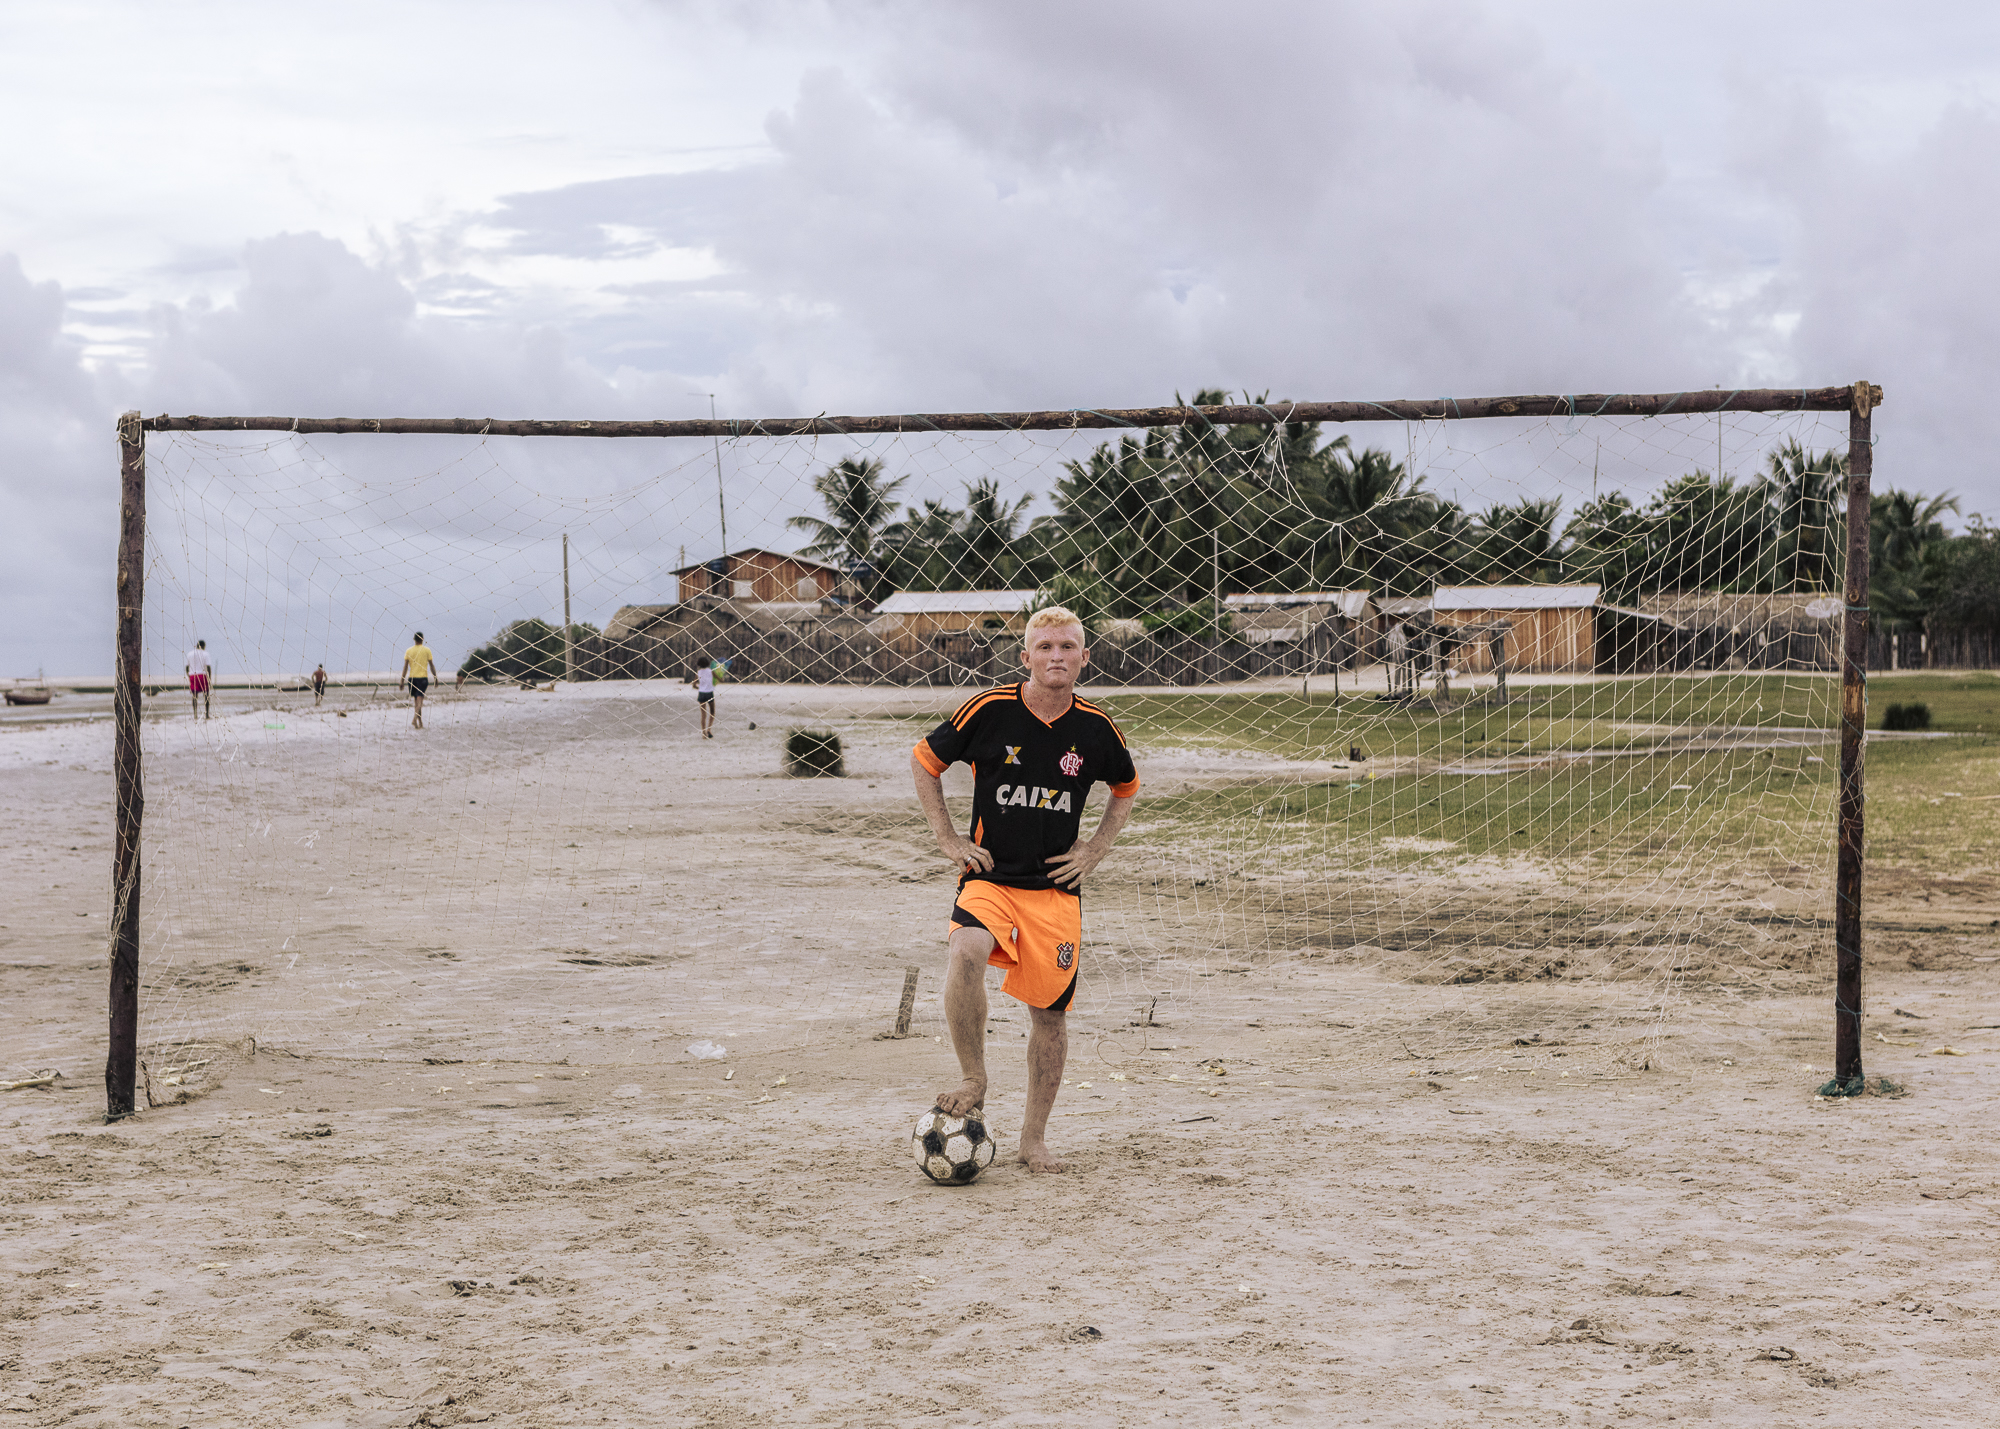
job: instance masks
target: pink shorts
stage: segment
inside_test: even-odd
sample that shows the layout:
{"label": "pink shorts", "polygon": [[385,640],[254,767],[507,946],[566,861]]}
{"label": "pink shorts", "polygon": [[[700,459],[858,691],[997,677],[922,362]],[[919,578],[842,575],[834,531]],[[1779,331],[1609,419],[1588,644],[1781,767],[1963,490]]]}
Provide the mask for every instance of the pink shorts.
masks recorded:
{"label": "pink shorts", "polygon": [[205,673],[190,673],[189,678],[189,686],[191,693],[198,694],[206,693],[209,688],[209,676]]}

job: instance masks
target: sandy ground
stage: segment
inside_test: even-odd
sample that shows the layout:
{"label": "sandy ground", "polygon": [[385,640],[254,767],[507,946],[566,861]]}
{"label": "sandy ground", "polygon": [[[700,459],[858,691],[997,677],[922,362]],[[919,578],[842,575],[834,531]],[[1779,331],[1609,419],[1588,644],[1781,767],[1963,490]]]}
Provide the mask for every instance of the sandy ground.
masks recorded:
{"label": "sandy ground", "polygon": [[[1612,949],[1595,976],[1440,984],[1432,974],[1524,942],[1471,926],[1525,919],[1547,872],[1471,869],[1383,895],[1459,932],[1448,957],[1404,953],[1379,906],[1312,920],[1313,884],[1253,883],[1238,851],[1149,845],[1143,824],[1098,878],[1066,1087],[1050,1132],[1073,1172],[1038,1179],[1003,1161],[971,1188],[931,1188],[907,1161],[907,1127],[955,1065],[937,1035],[938,934],[951,889],[907,795],[908,725],[866,716],[941,708],[933,693],[726,690],[721,739],[694,740],[692,697],[673,688],[447,700],[423,737],[381,699],[323,711],[247,695],[208,727],[165,719],[150,730],[147,1056],[191,1100],[106,1127],[101,1077],[110,797],[103,723],[51,722],[0,734],[0,778],[23,837],[0,851],[0,1077],[56,1068],[56,1084],[0,1094],[8,1171],[0,1228],[0,1414],[21,1425],[1522,1423],[1989,1424],[1985,1367],[1996,1347],[1994,1094],[2000,1070],[2000,911],[1977,894],[1942,912],[1907,878],[1872,901],[1869,1070],[1905,1083],[1907,1097],[1820,1102],[1830,1023],[1825,961],[1791,955],[1822,937],[1782,907],[1685,979],[1622,978]],[[850,778],[799,782],[776,776],[778,740],[808,707],[847,736]],[[992,1118],[1004,1142],[1019,1124],[1024,1019],[995,999]],[[1140,752],[1149,792],[1245,777],[1240,760]],[[908,963],[923,967],[916,1037],[882,1041]],[[1649,938],[1641,917],[1575,935],[1607,950]]]}

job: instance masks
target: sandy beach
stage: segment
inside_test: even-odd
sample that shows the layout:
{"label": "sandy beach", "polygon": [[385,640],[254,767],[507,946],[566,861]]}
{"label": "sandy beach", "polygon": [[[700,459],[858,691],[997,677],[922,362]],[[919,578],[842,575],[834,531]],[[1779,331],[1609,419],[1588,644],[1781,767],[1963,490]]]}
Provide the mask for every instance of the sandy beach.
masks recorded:
{"label": "sandy beach", "polygon": [[[1986,1423],[1984,1366],[1998,1327],[1992,1098],[2000,1090],[2000,911],[1989,893],[1943,912],[1889,880],[1871,904],[1869,1066],[1908,1096],[1820,1101],[1831,1041],[1828,964],[1798,908],[1663,980],[1644,952],[1665,912],[1602,924],[1591,976],[1451,981],[1436,975],[1478,949],[1489,962],[1525,939],[1491,931],[1526,917],[1550,882],[1548,869],[1465,865],[1365,893],[1443,911],[1456,941],[1430,949],[1364,935],[1384,908],[1363,897],[1309,916],[1326,886],[1270,866],[1284,831],[1188,846],[1145,827],[1145,806],[1087,898],[1087,960],[1051,1140],[1073,1169],[1033,1178],[1004,1159],[975,1186],[930,1186],[908,1160],[908,1126],[955,1070],[936,1015],[942,929],[952,886],[910,796],[906,751],[953,692],[724,688],[718,739],[697,738],[683,685],[488,691],[433,702],[422,734],[399,703],[357,693],[314,711],[309,698],[249,691],[198,725],[169,696],[150,725],[143,1047],[162,1107],[102,1124],[106,910],[112,815],[107,720],[41,722],[0,731],[0,779],[26,836],[0,849],[0,1078],[60,1072],[53,1083],[0,1094],[0,1139],[10,1148],[1,1252],[0,1411],[21,1425]],[[1223,751],[1138,751],[1148,794],[1323,772]],[[1007,1151],[1019,1122],[1025,1018],[997,997],[990,1115]],[[804,723],[838,728],[848,777],[795,781],[780,773],[783,732]],[[887,1041],[904,967],[921,968],[914,1035]]]}

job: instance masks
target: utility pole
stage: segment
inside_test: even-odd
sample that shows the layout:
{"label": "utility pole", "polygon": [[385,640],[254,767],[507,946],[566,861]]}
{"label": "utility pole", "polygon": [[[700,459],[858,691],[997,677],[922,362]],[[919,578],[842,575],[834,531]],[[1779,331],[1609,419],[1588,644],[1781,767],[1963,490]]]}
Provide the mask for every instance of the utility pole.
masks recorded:
{"label": "utility pole", "polygon": [[575,668],[571,606],[568,537],[566,531],[562,537],[563,611],[564,641],[564,679],[572,684],[575,680]]}
{"label": "utility pole", "polygon": [[[718,508],[722,549],[721,553],[724,559],[724,580],[728,579],[727,557],[729,553],[728,546],[723,476],[718,436],[713,439],[718,492]],[[712,421],[716,417],[715,393],[690,393],[690,395],[706,395],[710,401]],[[710,594],[716,594],[711,587]]]}
{"label": "utility pole", "polygon": [[1220,640],[1223,635],[1223,620],[1220,587],[1219,528],[1212,528],[1211,596],[1216,639]]}

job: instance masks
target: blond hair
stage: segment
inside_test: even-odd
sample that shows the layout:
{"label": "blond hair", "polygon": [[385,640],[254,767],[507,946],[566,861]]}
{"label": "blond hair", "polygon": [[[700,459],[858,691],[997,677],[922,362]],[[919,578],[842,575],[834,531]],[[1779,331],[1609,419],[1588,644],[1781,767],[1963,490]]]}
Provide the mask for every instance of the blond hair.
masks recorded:
{"label": "blond hair", "polygon": [[1026,631],[1030,633],[1039,629],[1057,627],[1076,626],[1081,629],[1084,624],[1078,615],[1066,607],[1058,605],[1039,609],[1030,616],[1026,625]]}

